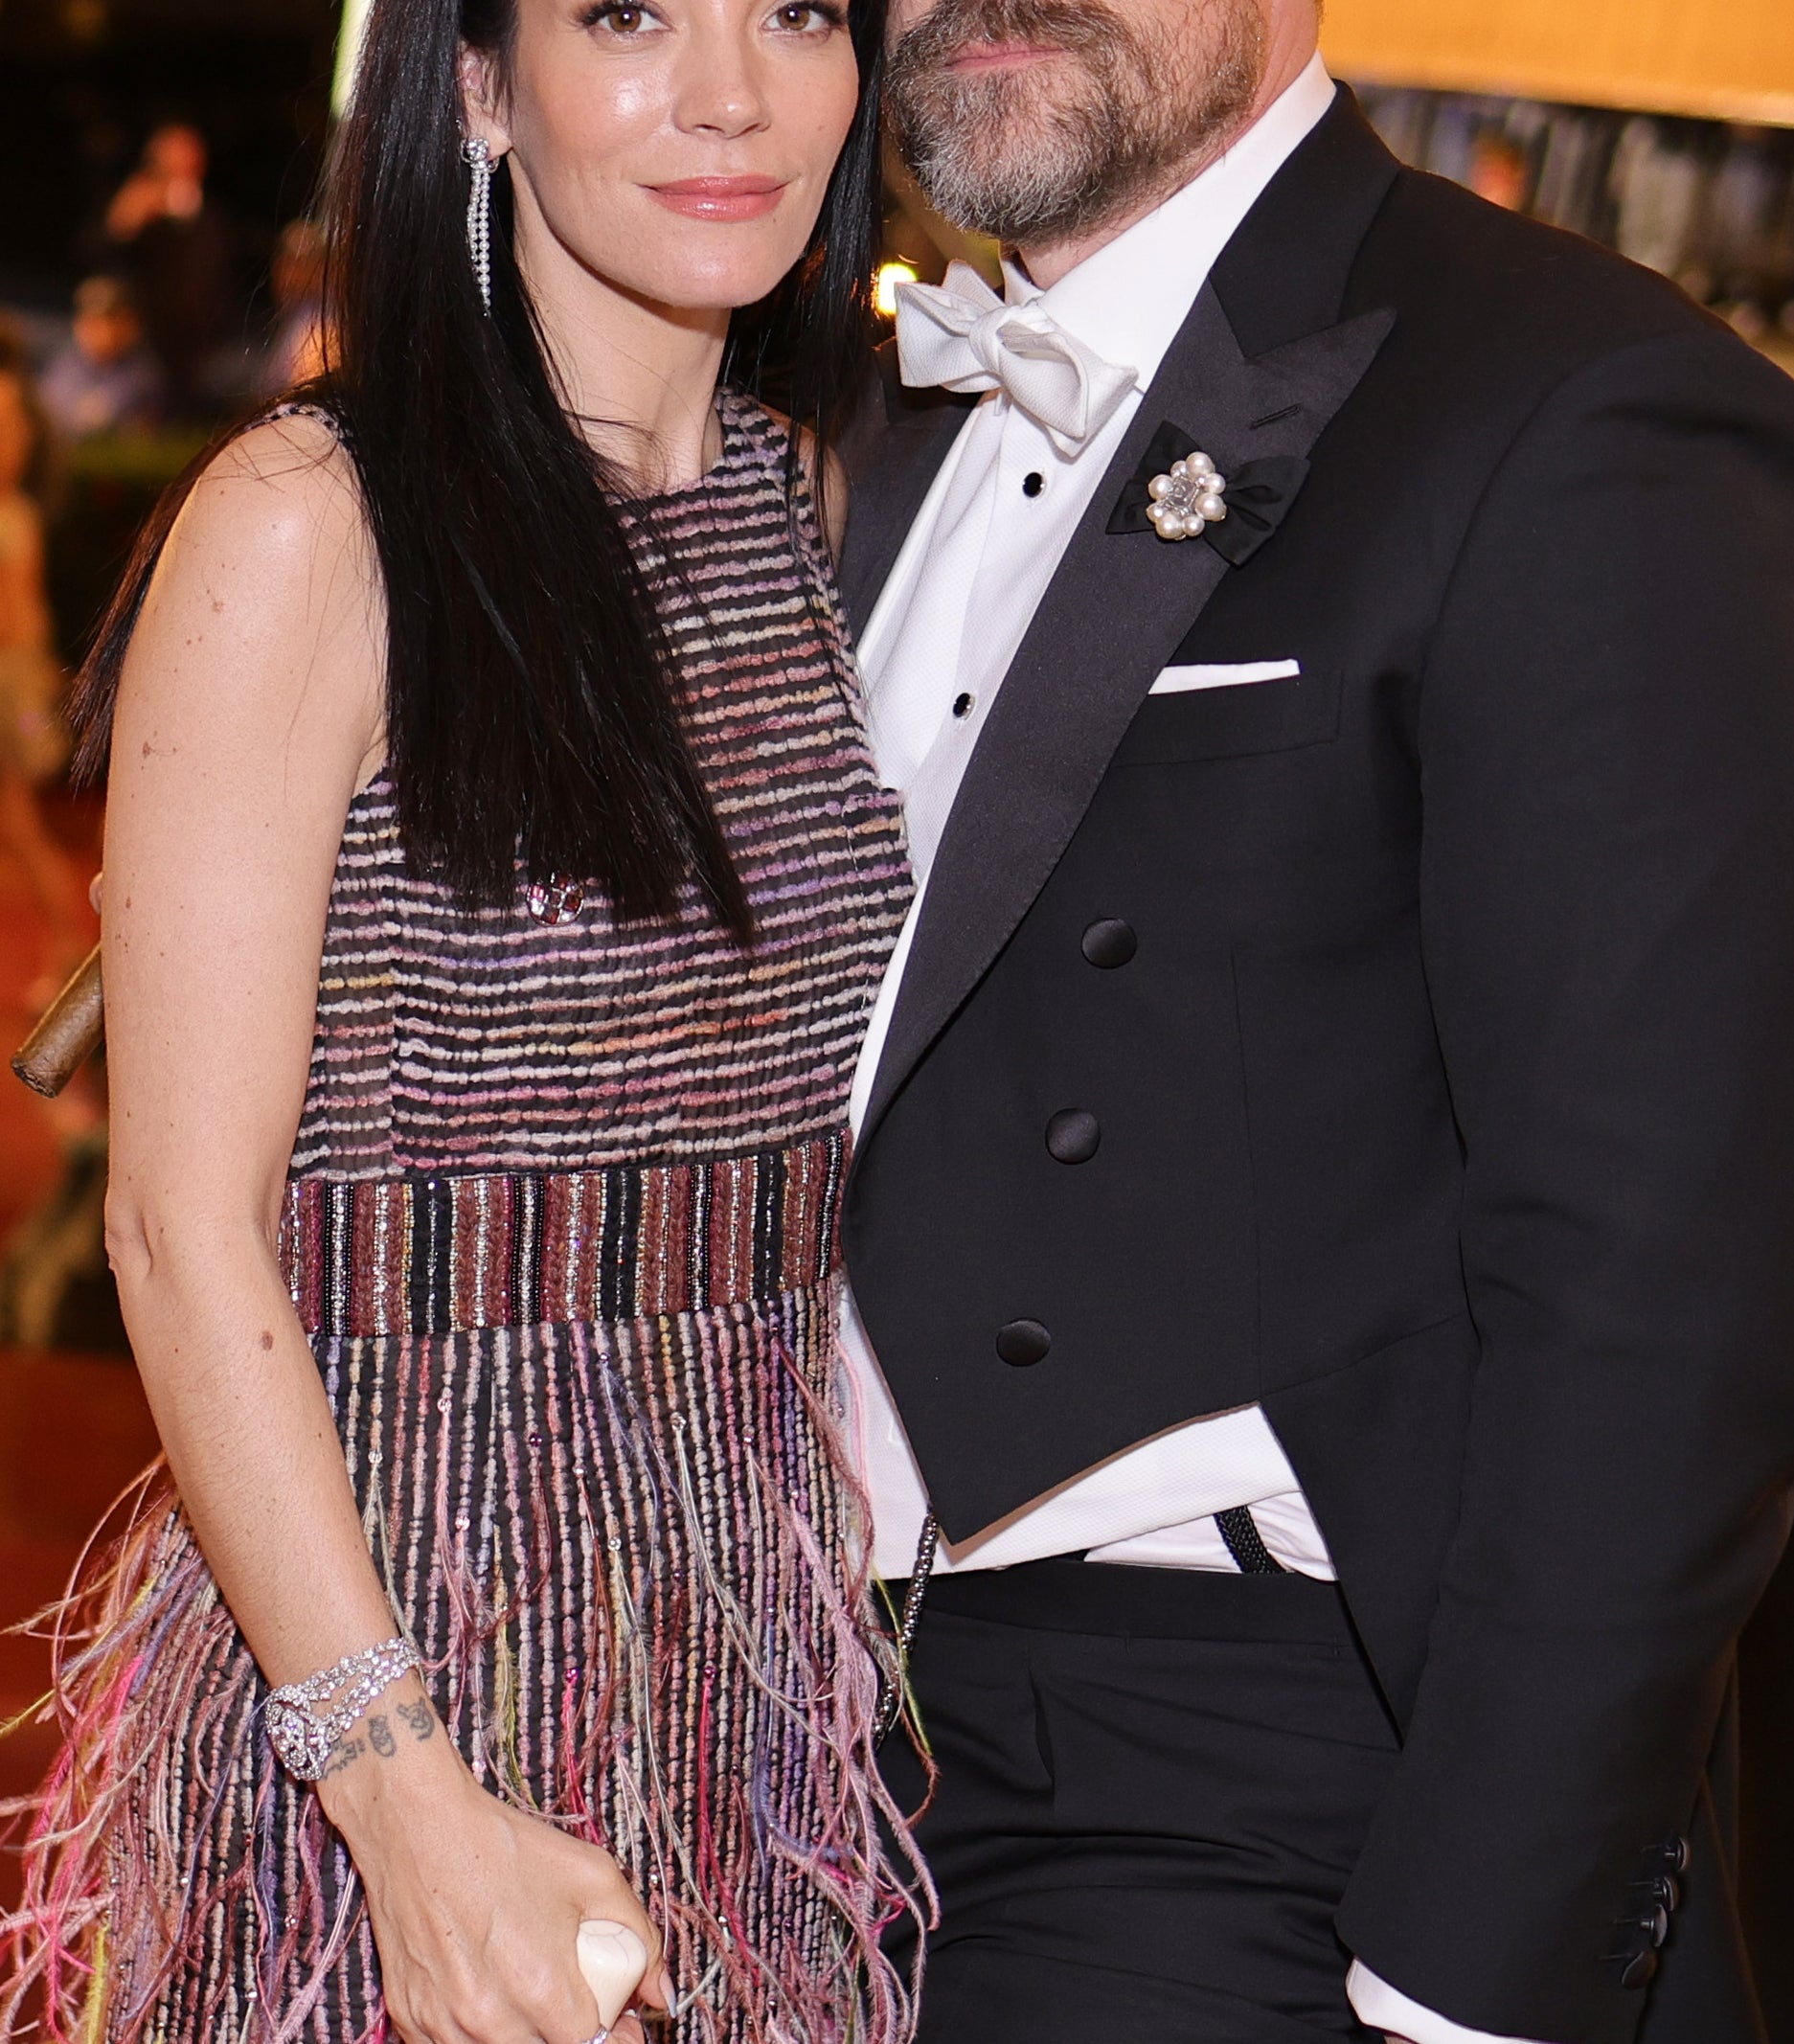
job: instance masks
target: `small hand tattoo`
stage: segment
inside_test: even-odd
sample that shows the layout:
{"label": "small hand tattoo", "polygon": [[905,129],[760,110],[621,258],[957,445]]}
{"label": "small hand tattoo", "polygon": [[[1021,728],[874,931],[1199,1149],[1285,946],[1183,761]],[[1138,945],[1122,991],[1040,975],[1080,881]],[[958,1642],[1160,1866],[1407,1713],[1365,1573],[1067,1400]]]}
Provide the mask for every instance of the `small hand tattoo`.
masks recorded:
{"label": "small hand tattoo", "polygon": [[397,1750],[397,1743],[387,1718],[382,1715],[375,1715],[369,1719],[369,1738],[375,1752],[382,1758],[391,1758]]}
{"label": "small hand tattoo", "polygon": [[332,1777],[344,1771],[361,1757],[365,1749],[361,1740],[352,1738],[338,1741],[323,1770],[325,1778]]}
{"label": "small hand tattoo", "polygon": [[420,1742],[429,1739],[433,1735],[435,1727],[435,1715],[427,1700],[413,1704],[400,1703],[397,1707],[397,1713],[402,1722],[406,1724]]}

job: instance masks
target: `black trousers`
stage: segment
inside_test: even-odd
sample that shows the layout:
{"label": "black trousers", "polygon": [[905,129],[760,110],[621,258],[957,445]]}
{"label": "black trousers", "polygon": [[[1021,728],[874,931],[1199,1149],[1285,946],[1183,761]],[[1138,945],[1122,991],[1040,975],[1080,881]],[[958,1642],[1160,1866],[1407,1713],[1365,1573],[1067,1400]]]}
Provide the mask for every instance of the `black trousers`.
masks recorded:
{"label": "black trousers", "polygon": [[[1397,1739],[1334,1588],[1296,1577],[1202,1574],[1056,1561],[932,1584],[911,1668],[921,1719],[940,1777],[919,1834],[940,1889],[942,1922],[929,1940],[919,2044],[1080,2044],[1103,2037],[1150,2039],[1152,2044],[1311,2044],[1374,2036],[1352,2016],[1344,1988],[1350,1962],[1331,1921],[1397,1755]],[[885,1747],[885,1774],[902,1807],[915,1809],[924,1792],[922,1765],[899,1731]],[[912,1958],[911,1934],[897,1932],[893,1956]]]}
{"label": "black trousers", "polygon": [[[1293,1577],[1213,1575],[1049,1561],[997,1575],[942,1578],[931,1589],[911,1669],[940,1783],[919,1833],[940,1887],[943,1921],[929,1942],[919,2044],[1082,2044],[1107,2035],[1161,2044],[1303,2044],[1374,2036],[1352,2017],[1343,1990],[1349,1962],[1330,1921],[1397,1751],[1393,1731],[1334,1589]],[[1694,1856],[1663,1969],[1645,2010],[1638,2044],[1765,2044],[1733,1899],[1734,1720],[1729,1713],[1692,1829]],[[924,1771],[900,1732],[885,1747],[885,1773],[904,1808],[920,1803]],[[912,1958],[910,1933],[893,1932],[894,1957]]]}

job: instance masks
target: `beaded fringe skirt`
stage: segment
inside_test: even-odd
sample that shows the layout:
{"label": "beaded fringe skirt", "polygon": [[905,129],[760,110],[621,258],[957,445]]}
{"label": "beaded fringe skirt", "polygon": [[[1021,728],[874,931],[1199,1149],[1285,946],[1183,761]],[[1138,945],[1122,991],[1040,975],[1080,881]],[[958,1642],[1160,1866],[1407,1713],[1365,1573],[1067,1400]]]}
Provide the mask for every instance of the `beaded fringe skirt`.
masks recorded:
{"label": "beaded fringe skirt", "polygon": [[[282,1253],[335,1412],[367,1533],[449,1733],[488,1788],[614,1851],[664,1930],[679,1995],[670,2044],[900,2044],[912,2029],[912,1989],[878,1953],[880,1929],[927,1892],[879,1784],[872,1737],[886,1646],[871,1619],[852,1494],[834,1443],[832,1262],[844,1145],[834,1137],[776,1155],[675,1170],[292,1185]],[[149,1472],[123,1538],[58,1614],[61,1759],[31,1814],[25,1910],[11,1921],[0,2036],[10,2035],[32,1991],[48,1999],[51,2035],[82,2044],[372,2044],[385,2035],[377,1960],[351,1861],[309,1793],[280,1771],[259,1720],[265,1689],[160,1472]]]}

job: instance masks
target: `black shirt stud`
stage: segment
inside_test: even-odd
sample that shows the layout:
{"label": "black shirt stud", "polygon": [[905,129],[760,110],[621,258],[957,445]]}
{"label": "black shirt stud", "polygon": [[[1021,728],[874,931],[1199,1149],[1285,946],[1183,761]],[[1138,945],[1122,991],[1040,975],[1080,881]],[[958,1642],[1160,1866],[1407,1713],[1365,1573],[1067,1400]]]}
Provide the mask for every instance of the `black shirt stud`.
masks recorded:
{"label": "black shirt stud", "polygon": [[1058,1162],[1068,1165],[1080,1165],[1094,1158],[1101,1145],[1101,1125],[1096,1116],[1085,1110],[1065,1110],[1054,1116],[1047,1125],[1046,1144],[1050,1154]]}
{"label": "black shirt stud", "polygon": [[1023,1319],[1011,1322],[999,1330],[996,1340],[997,1352],[1001,1360],[1011,1367],[1019,1369],[1033,1367],[1043,1360],[1051,1350],[1052,1338],[1048,1329],[1037,1321]]}
{"label": "black shirt stud", "polygon": [[1091,923],[1082,935],[1081,947],[1083,957],[1091,965],[1107,970],[1118,969],[1131,962],[1138,951],[1138,935],[1127,922],[1120,919],[1102,919]]}

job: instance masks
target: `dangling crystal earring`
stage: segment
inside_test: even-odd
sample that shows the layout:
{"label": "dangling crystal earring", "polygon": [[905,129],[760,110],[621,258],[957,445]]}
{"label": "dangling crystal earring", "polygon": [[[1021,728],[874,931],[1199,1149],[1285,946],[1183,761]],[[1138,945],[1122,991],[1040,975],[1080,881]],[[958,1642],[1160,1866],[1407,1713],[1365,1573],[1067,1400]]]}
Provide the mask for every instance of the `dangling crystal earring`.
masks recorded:
{"label": "dangling crystal earring", "polygon": [[489,146],[484,139],[465,140],[461,152],[470,170],[470,187],[466,221],[467,243],[483,303],[489,313],[492,301],[490,243],[490,198],[494,166]]}

